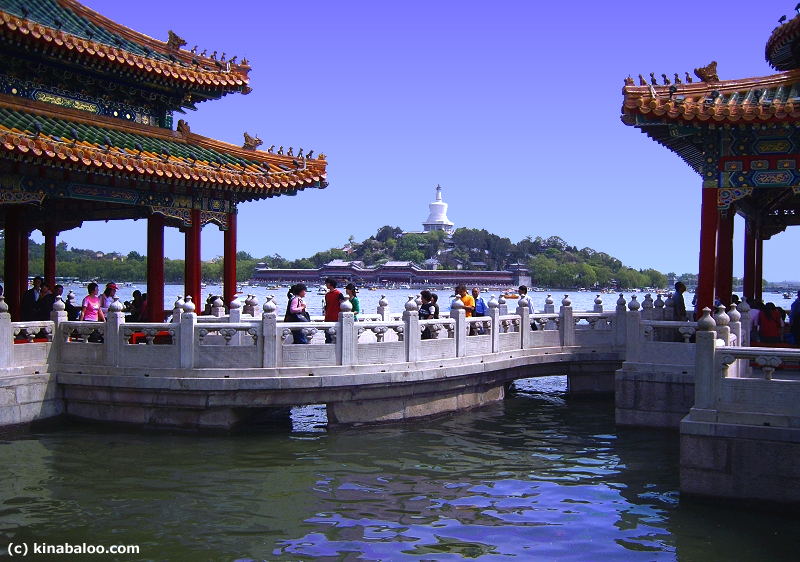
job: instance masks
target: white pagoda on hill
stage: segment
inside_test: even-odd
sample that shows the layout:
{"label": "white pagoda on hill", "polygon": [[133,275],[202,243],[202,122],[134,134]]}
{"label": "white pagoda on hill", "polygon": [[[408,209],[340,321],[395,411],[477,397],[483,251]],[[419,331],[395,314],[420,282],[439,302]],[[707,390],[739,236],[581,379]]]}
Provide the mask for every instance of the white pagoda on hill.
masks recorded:
{"label": "white pagoda on hill", "polygon": [[424,232],[436,230],[442,230],[451,235],[454,229],[454,223],[448,220],[446,214],[448,205],[442,201],[441,186],[437,184],[436,193],[436,199],[433,203],[429,204],[430,214],[427,220],[423,224]]}

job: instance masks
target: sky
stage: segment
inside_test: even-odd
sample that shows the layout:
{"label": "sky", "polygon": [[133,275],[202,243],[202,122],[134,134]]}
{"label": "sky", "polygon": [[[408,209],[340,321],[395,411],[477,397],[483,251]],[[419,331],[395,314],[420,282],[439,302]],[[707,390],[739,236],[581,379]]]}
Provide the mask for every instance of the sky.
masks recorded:
{"label": "sky", "polygon": [[[372,236],[384,224],[419,231],[440,184],[450,220],[458,227],[480,228],[517,242],[528,236],[559,236],[571,245],[608,253],[631,267],[681,273],[698,271],[701,178],[676,155],[620,121],[624,77],[689,71],[717,60],[721,80],[774,74],[763,58],[766,41],[782,14],[793,18],[796,0],[762,4],[733,0],[717,11],[706,6],[634,4],[627,2],[413,2],[321,2],[139,0],[135,3],[83,0],[89,7],[128,27],[165,41],[171,28],[191,46],[249,58],[252,93],[199,104],[199,110],[184,116],[195,133],[240,145],[245,131],[271,145],[309,149],[327,154],[329,188],[239,205],[238,247],[256,257],[278,254],[291,260]],[[146,253],[146,221],[91,222],[58,237],[74,248]],[[764,278],[771,281],[800,280],[796,254],[800,229],[790,229],[765,242]],[[202,259],[222,255],[223,234],[212,224],[202,231]],[[183,259],[183,235],[169,227],[166,234],[166,257]],[[743,276],[743,221],[736,220],[734,275]]]}

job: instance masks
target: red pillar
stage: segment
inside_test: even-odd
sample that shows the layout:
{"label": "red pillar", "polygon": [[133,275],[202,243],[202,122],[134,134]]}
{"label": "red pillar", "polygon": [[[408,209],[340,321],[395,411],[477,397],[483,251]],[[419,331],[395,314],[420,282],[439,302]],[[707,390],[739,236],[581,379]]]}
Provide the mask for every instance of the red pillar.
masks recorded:
{"label": "red pillar", "polygon": [[224,234],[224,247],[223,264],[224,268],[223,277],[223,301],[227,307],[235,298],[237,283],[236,259],[237,249],[236,231],[237,227],[237,214],[234,212],[228,214],[228,227]]}
{"label": "red pillar", "polygon": [[192,210],[192,226],[186,229],[185,238],[185,294],[192,297],[192,300],[195,304],[197,313],[201,313],[204,305],[203,296],[201,292],[201,282],[202,274],[200,245],[201,237],[200,210]]}
{"label": "red pillar", "polygon": [[45,229],[44,236],[44,281],[52,291],[54,290],[56,273],[56,233],[49,229]]}
{"label": "red pillar", "polygon": [[14,321],[19,321],[19,308],[22,291],[20,284],[20,242],[21,232],[19,216],[17,210],[11,209],[6,211],[4,236],[5,244],[4,277],[5,285],[4,290],[5,300]]}
{"label": "red pillar", "polygon": [[25,227],[21,226],[19,242],[20,253],[19,254],[19,263],[20,267],[19,272],[19,294],[17,300],[20,304],[24,292],[28,290],[29,262],[29,233]]}
{"label": "red pillar", "polygon": [[756,241],[755,264],[755,277],[754,294],[755,298],[761,300],[763,297],[762,291],[763,279],[763,236],[759,227]]}
{"label": "red pillar", "polygon": [[745,233],[744,258],[743,295],[749,302],[753,300],[755,292],[756,264],[756,248],[757,228],[753,221],[748,220],[746,226]]}
{"label": "red pillar", "polygon": [[727,308],[730,304],[733,288],[732,280],[734,220],[734,214],[732,209],[728,209],[726,218],[720,215],[718,220],[717,239],[716,289],[716,295]]}
{"label": "red pillar", "polygon": [[165,218],[159,214],[150,214],[147,221],[147,298],[148,302],[147,311],[147,322],[163,322],[165,276],[164,271],[164,230]]}
{"label": "red pillar", "polygon": [[701,224],[699,267],[699,275],[697,293],[697,305],[698,317],[703,308],[708,307],[713,309],[716,269],[717,222],[719,213],[717,207],[717,188],[703,188],[702,193]]}

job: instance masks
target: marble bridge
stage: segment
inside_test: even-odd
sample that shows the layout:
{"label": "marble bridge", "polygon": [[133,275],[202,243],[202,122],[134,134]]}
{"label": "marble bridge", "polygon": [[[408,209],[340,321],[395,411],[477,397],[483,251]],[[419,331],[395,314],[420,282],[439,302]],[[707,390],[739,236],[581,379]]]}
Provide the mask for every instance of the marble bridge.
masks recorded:
{"label": "marble bridge", "polygon": [[[437,320],[419,320],[418,305],[411,296],[401,313],[392,313],[384,299],[375,314],[360,314],[357,322],[346,301],[337,322],[282,323],[271,298],[261,308],[253,297],[232,304],[227,315],[222,302],[217,300],[210,316],[198,316],[190,297],[176,301],[171,323],[126,323],[119,302],[112,303],[106,323],[68,321],[60,299],[49,322],[12,322],[0,296],[0,426],[11,426],[62,415],[103,422],[124,423],[142,427],[225,430],[297,405],[326,404],[330,425],[398,421],[474,407],[502,399],[514,379],[566,374],[570,394],[615,392],[617,424],[681,429],[681,488],[688,493],[728,497],[755,497],[777,501],[800,501],[800,480],[794,475],[789,493],[784,485],[776,492],[776,476],[793,475],[798,464],[782,460],[764,464],[763,458],[800,457],[800,350],[749,348],[749,306],[719,308],[713,318],[707,308],[699,322],[674,322],[671,300],[633,297],[619,297],[613,310],[605,310],[599,297],[592,311],[575,311],[566,295],[557,311],[549,296],[544,312],[530,315],[524,298],[512,312],[503,300],[491,299],[486,317],[466,318],[462,303],[456,300],[449,315]],[[292,330],[304,330],[311,343],[293,345]],[[424,329],[436,337],[422,339]],[[334,343],[321,343],[327,333]]]}

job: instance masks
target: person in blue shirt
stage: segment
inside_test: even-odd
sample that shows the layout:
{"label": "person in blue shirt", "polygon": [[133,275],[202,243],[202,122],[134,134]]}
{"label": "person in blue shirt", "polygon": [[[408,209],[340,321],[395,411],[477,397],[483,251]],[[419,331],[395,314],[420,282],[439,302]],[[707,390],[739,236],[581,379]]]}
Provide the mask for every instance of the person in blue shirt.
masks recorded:
{"label": "person in blue shirt", "polygon": [[[481,317],[486,316],[487,310],[487,306],[484,300],[480,295],[479,287],[473,287],[472,291],[472,295],[475,301],[475,305],[472,317]],[[477,328],[477,334],[484,335],[484,329],[482,325]]]}
{"label": "person in blue shirt", "polygon": [[796,300],[792,303],[789,315],[790,323],[791,321],[790,329],[790,333],[793,337],[793,341],[790,343],[796,344],[800,344],[800,291],[798,291]]}

